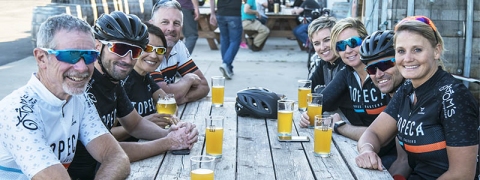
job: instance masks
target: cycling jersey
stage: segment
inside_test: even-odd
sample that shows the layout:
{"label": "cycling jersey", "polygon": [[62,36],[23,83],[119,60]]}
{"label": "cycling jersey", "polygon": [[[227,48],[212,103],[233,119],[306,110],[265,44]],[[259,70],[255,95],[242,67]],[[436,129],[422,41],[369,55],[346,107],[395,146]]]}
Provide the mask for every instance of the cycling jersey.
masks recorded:
{"label": "cycling jersey", "polygon": [[[411,81],[406,81],[395,94],[392,100],[384,111],[397,121],[398,135],[399,142],[403,149],[407,152],[409,164],[413,171],[409,177],[413,179],[436,179],[448,170],[448,156],[446,150],[446,146],[458,147],[467,146],[478,145],[479,139],[477,132],[479,112],[478,109],[478,104],[473,96],[465,86],[448,73],[440,68],[435,74],[423,84],[415,89],[412,85]],[[415,95],[418,101],[412,106],[411,99]]]}
{"label": "cycling jersey", "polygon": [[[338,72],[346,66],[344,62],[338,57],[333,63],[331,63],[321,60],[320,59],[319,64],[314,71],[310,78],[312,81],[312,92],[321,93],[324,88],[315,88],[319,85],[328,85],[333,79]],[[348,120],[353,122],[360,121],[360,117],[355,112],[353,109],[353,106],[350,100],[349,96],[343,96],[338,100],[336,102],[339,109]]]}
{"label": "cycling jersey", "polygon": [[27,84],[8,95],[0,101],[0,175],[1,179],[30,179],[36,174],[42,170],[56,164],[63,164],[67,169],[76,152],[76,147],[81,144],[87,144],[92,140],[104,134],[109,133],[101,122],[94,106],[88,99],[85,94],[71,96],[68,101],[59,99],[46,88],[33,73]]}
{"label": "cycling jersey", "polygon": [[[128,77],[121,81],[126,92],[133,106],[137,111],[139,115],[143,117],[151,114],[156,113],[156,102],[154,102],[153,95],[156,91],[160,89],[160,88],[153,80],[149,74],[143,76],[139,74],[134,70],[132,70]],[[134,137],[130,136],[130,137],[122,141],[136,142],[139,140]],[[122,126],[119,122],[116,126]]]}
{"label": "cycling jersey", "polygon": [[172,49],[169,56],[165,56],[162,62],[155,72],[152,72],[151,75],[155,82],[160,82],[164,81],[168,84],[174,83],[176,75],[184,76],[188,73],[192,73],[199,69],[198,68],[191,57],[188,50],[185,45],[182,41],[178,41]]}
{"label": "cycling jersey", "polygon": [[[115,120],[117,117],[121,118],[131,113],[134,109],[121,83],[116,84],[111,81],[96,69],[95,68],[92,78],[87,86],[87,90],[88,96],[95,105],[104,125],[110,130],[114,124]],[[97,161],[89,154],[84,146],[78,145],[77,151],[75,157],[68,170],[71,177],[86,179],[93,179],[97,165]]]}

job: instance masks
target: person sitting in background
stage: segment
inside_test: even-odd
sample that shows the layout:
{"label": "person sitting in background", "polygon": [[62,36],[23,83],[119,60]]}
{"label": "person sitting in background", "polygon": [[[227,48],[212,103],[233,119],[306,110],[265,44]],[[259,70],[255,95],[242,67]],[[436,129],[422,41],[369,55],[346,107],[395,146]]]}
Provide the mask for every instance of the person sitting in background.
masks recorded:
{"label": "person sitting in background", "polygon": [[314,10],[320,10],[321,8],[319,4],[314,0],[306,0],[298,7],[294,7],[291,12],[295,15],[298,15],[299,21],[300,19],[300,24],[296,27],[293,30],[293,34],[295,35],[296,39],[302,42],[304,46],[307,46],[308,34],[308,28],[309,24],[313,21],[312,12]]}
{"label": "person sitting in background", "polygon": [[[163,32],[167,41],[167,51],[164,55],[164,58],[159,67],[151,75],[155,81],[166,93],[173,94],[177,104],[182,104],[198,100],[207,96],[210,90],[210,88],[206,79],[201,70],[197,67],[184,43],[180,39],[180,35],[183,23],[181,8],[177,1],[159,1],[154,6],[151,20],[148,22],[160,28]],[[176,76],[182,76],[177,82]]]}
{"label": "person sitting in background", "polygon": [[396,52],[395,56],[396,66],[404,78],[410,79],[398,89],[387,107],[365,131],[359,140],[357,148],[359,153],[355,160],[358,167],[370,169],[377,169],[382,170],[382,162],[378,156],[379,149],[387,142],[397,137],[401,146],[406,152],[409,160],[403,164],[413,170],[408,176],[395,176],[400,179],[476,179],[479,173],[476,164],[479,142],[478,129],[479,106],[472,94],[464,84],[442,69],[442,55],[444,51],[444,40],[431,20],[423,16],[406,17],[395,26],[394,46]]}
{"label": "person sitting in background", "polygon": [[258,32],[252,36],[254,37],[251,37],[247,38],[247,44],[252,51],[260,51],[262,45],[266,40],[270,32],[270,30],[264,25],[259,21],[256,19],[261,17],[259,12],[257,10],[257,5],[255,1],[256,0],[241,0],[243,1],[242,8],[242,26],[244,31],[249,30]]}
{"label": "person sitting in background", "polygon": [[130,164],[128,157],[102,123],[97,111],[85,92],[87,85],[94,71],[94,63],[99,53],[95,48],[95,42],[91,27],[84,21],[70,15],[63,14],[50,17],[40,25],[37,38],[37,47],[32,51],[38,67],[38,72],[32,74],[27,84],[8,95],[0,101],[0,179],[70,179],[67,169],[76,154],[76,148],[81,144],[87,147],[90,154],[101,163],[96,175],[100,179],[125,179],[130,171]]}
{"label": "person sitting in background", "polygon": [[[163,60],[163,56],[166,51],[165,45],[166,41],[164,34],[159,28],[147,22],[144,22],[148,29],[149,38],[149,42],[144,52],[140,55],[128,77],[123,80],[122,81],[124,89],[132,104],[137,111],[139,115],[153,122],[164,129],[166,125],[171,125],[178,121],[178,117],[157,113],[156,106],[159,96],[166,94],[154,81],[150,74],[150,73],[155,71]],[[129,135],[122,127],[114,127],[111,131],[117,131],[116,139],[120,141],[130,141],[134,142],[139,140],[138,139]],[[122,126],[119,122],[116,126]]]}
{"label": "person sitting in background", "polygon": [[[112,128],[117,120],[130,135],[140,139],[151,140],[144,142],[119,142],[131,162],[137,161],[143,159],[163,153],[169,150],[175,150],[191,148],[198,139],[198,131],[192,123],[180,122],[166,130],[156,125],[147,119],[139,115],[134,108],[125,91],[121,82],[130,74],[137,60],[148,43],[148,34],[146,25],[142,23],[138,17],[132,14],[126,14],[120,11],[114,11],[109,14],[103,14],[97,19],[93,28],[96,40],[95,48],[100,52],[100,55],[95,63],[95,68],[92,78],[88,84],[87,89],[89,100],[93,102],[103,123],[111,132],[115,137],[119,137],[119,132]],[[68,170],[72,179],[94,179],[97,165],[97,161],[88,153],[86,147],[80,145],[76,147],[76,154]]]}

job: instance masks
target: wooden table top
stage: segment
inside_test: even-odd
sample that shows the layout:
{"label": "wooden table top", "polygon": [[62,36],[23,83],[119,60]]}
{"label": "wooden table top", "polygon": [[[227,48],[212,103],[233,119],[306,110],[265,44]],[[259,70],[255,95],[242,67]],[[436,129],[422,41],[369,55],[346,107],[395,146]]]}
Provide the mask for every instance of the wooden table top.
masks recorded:
{"label": "wooden table top", "polygon": [[209,115],[225,115],[223,150],[223,157],[216,160],[215,179],[222,180],[232,180],[236,179],[243,180],[268,180],[272,179],[289,180],[328,179],[393,179],[387,171],[369,170],[357,167],[354,159],[357,155],[356,142],[334,133],[330,157],[326,158],[317,157],[313,153],[313,129],[299,128],[298,123],[301,112],[294,111],[294,120],[293,135],[310,136],[310,142],[279,142],[276,135],[277,119],[260,119],[245,117],[237,117],[235,110],[235,98],[225,98],[224,107],[216,108],[211,106],[211,99],[207,97],[198,101],[179,106],[178,111],[182,120],[196,124],[200,133],[199,140],[194,146],[189,155],[174,155],[169,152],[136,162],[131,163],[131,173],[128,179],[189,179],[190,166],[189,157],[196,155],[205,154],[205,125],[204,118]]}

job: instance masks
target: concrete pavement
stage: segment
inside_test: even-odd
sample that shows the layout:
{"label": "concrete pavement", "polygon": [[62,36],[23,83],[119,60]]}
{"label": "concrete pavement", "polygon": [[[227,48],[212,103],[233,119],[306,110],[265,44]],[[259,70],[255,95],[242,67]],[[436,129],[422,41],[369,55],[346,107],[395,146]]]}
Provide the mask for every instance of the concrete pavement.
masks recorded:
{"label": "concrete pavement", "polygon": [[[277,93],[284,94],[290,99],[297,100],[297,80],[307,78],[307,53],[300,50],[296,42],[285,38],[269,38],[263,50],[259,52],[253,52],[247,49],[240,49],[233,64],[235,75],[232,80],[226,80],[225,97],[236,97],[236,92],[244,88],[257,86],[269,89]],[[8,64],[0,66],[0,79],[2,79],[2,84],[0,87],[0,99],[26,83],[30,77],[32,73],[37,71],[36,63],[32,55],[28,57]],[[210,50],[206,40],[204,39],[198,39],[196,47],[192,55],[195,62],[209,81],[211,76],[222,75],[218,68],[222,62],[219,50]]]}

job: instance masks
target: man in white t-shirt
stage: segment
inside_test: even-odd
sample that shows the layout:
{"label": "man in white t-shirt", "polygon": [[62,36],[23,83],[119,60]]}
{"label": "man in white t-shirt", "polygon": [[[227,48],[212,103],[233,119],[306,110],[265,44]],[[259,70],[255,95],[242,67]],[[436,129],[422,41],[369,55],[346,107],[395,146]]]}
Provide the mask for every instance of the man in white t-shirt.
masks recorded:
{"label": "man in white t-shirt", "polygon": [[[161,64],[156,71],[151,73],[152,77],[159,86],[167,93],[174,94],[177,104],[183,104],[188,102],[195,101],[207,96],[210,89],[207,81],[200,69],[196,65],[191,57],[189,52],[185,45],[182,41],[179,41],[183,23],[183,16],[180,5],[177,1],[159,1],[154,7],[150,23],[160,28],[165,35],[167,42],[167,51]],[[181,76],[181,79],[176,80],[176,76]]]}
{"label": "man in white t-shirt", "polygon": [[104,126],[93,104],[89,101],[85,92],[87,84],[92,76],[94,68],[94,63],[99,53],[95,48],[94,38],[91,27],[85,22],[78,18],[64,14],[50,17],[40,27],[37,38],[37,47],[33,51],[38,67],[38,72],[33,73],[27,84],[8,95],[0,101],[0,171],[0,178],[5,179],[70,179],[67,170],[75,154],[78,140],[86,146],[90,154],[101,163],[97,175],[98,179],[125,179],[130,171],[130,165],[128,157],[114,138]]}

